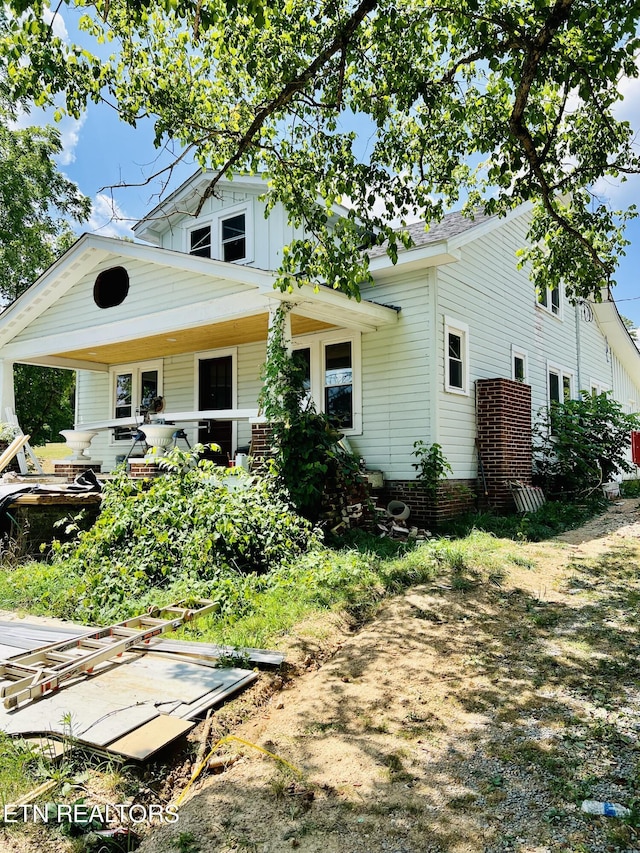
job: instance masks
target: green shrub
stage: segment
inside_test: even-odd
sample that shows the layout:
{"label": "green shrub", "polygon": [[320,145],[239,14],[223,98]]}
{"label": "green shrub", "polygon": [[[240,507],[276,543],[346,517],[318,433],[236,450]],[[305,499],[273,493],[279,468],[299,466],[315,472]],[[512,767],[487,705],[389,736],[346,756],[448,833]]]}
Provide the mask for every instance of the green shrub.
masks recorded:
{"label": "green shrub", "polygon": [[428,447],[421,439],[413,443],[414,450],[411,454],[419,460],[411,465],[417,472],[417,479],[429,497],[435,498],[439,481],[454,472],[442,451],[441,445],[435,442]]}
{"label": "green shrub", "polygon": [[557,403],[542,411],[540,418],[534,429],[534,446],[536,453],[536,473],[547,493],[558,495],[581,495],[597,489],[600,485],[613,479],[616,474],[629,472],[634,469],[627,457],[631,430],[638,427],[638,416],[625,414],[620,404],[609,397],[608,393],[596,395],[583,391],[580,399]]}
{"label": "green shrub", "polygon": [[621,482],[620,487],[621,496],[627,498],[634,498],[640,496],[640,479],[631,479],[629,480],[625,480]]}
{"label": "green shrub", "polygon": [[467,537],[473,530],[486,531],[500,537],[511,538],[517,541],[542,541],[583,524],[606,507],[607,502],[601,492],[597,491],[581,502],[559,501],[548,501],[536,512],[500,516],[491,512],[475,513],[468,513],[442,525],[442,532],[452,536]]}
{"label": "green shrub", "polygon": [[271,327],[266,360],[262,370],[263,387],[260,397],[260,409],[270,423],[274,473],[276,477],[288,494],[297,511],[315,523],[320,517],[325,489],[332,486],[339,494],[347,493],[359,480],[357,459],[340,446],[341,434],[325,413],[317,412],[304,384],[304,365],[295,355],[288,352],[284,337],[284,319],[291,306],[286,304],[280,306]]}
{"label": "green shrub", "polygon": [[268,477],[251,477],[240,470],[221,468],[206,460],[196,461],[196,454],[174,449],[164,463],[172,471],[147,483],[131,480],[122,471],[106,484],[102,510],[94,527],[80,534],[77,543],[54,546],[54,562],[80,578],[75,594],[75,617],[103,620],[122,613],[134,599],[138,599],[151,588],[155,593],[181,581],[185,589],[201,595],[212,590],[225,590],[225,578],[240,573],[265,573],[304,552],[316,538],[311,525],[292,510]]}

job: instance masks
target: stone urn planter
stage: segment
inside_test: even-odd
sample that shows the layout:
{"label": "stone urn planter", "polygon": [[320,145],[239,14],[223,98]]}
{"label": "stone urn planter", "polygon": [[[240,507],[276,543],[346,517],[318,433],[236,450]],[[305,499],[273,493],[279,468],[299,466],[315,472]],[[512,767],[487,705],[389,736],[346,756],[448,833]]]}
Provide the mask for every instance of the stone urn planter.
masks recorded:
{"label": "stone urn planter", "polygon": [[172,442],[174,433],[176,430],[176,425],[158,424],[143,424],[139,428],[144,434],[151,449],[149,456],[145,458],[151,461],[160,456],[164,455],[167,449]]}
{"label": "stone urn planter", "polygon": [[98,434],[98,432],[89,430],[64,430],[59,432],[64,438],[67,444],[74,452],[70,461],[90,461],[90,457],[84,453],[89,447],[93,438]]}

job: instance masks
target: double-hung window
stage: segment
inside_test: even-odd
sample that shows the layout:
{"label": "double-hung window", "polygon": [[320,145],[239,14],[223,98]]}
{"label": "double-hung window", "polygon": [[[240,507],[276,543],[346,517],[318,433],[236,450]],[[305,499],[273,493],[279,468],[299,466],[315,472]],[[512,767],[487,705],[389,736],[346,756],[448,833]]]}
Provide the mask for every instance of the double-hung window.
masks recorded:
{"label": "double-hung window", "polygon": [[511,350],[512,379],[519,382],[527,383],[528,379],[528,355],[525,350],[519,349],[512,345]]}
{"label": "double-hung window", "polygon": [[549,403],[565,403],[572,399],[574,395],[573,381],[573,373],[560,367],[548,364],[548,395]]}
{"label": "double-hung window", "polygon": [[467,325],[445,316],[444,321],[444,345],[445,349],[444,368],[444,387],[447,392],[468,395],[469,377],[469,331]]}
{"label": "double-hung window", "polygon": [[327,414],[331,422],[341,431],[353,434],[361,432],[362,427],[361,406],[360,349],[360,335],[346,336],[342,333],[327,336],[317,335],[307,336],[294,341],[294,356],[302,371],[304,385],[308,398],[314,402],[317,409]]}
{"label": "double-hung window", "polygon": [[247,244],[246,223],[245,213],[240,213],[233,216],[220,219],[221,260],[228,262],[244,261],[247,257],[246,244]]}
{"label": "double-hung window", "polygon": [[194,229],[190,233],[190,254],[202,257],[210,258],[212,256],[211,229],[211,225]]}
{"label": "double-hung window", "polygon": [[[138,417],[144,416],[151,406],[155,398],[162,396],[162,367],[161,362],[146,362],[137,364],[122,365],[111,369],[112,399],[112,406],[113,418],[127,420],[130,424]],[[130,438],[130,427],[117,427],[114,431],[114,439],[118,441]]]}

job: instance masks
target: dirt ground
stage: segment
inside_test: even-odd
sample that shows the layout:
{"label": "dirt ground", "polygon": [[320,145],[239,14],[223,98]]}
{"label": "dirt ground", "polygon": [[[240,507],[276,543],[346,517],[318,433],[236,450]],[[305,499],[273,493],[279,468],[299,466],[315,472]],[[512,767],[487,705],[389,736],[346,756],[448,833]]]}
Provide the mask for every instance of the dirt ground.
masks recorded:
{"label": "dirt ground", "polygon": [[215,754],[242,756],[222,773],[204,772],[188,792],[177,823],[154,829],[141,846],[142,853],[256,851],[274,853],[292,848],[309,853],[469,853],[507,851],[530,853],[640,850],[638,831],[628,821],[582,814],[579,803],[585,798],[633,804],[640,793],[638,746],[640,723],[637,605],[640,600],[640,515],[637,499],[613,503],[605,515],[549,543],[513,545],[510,573],[499,587],[487,582],[460,590],[445,577],[386,602],[373,622],[355,632],[335,618],[330,625],[306,625],[291,651],[293,677],[265,676],[251,698],[256,707],[245,722],[233,727],[234,702],[217,715],[215,723],[291,764],[299,772],[248,746],[225,743]]}

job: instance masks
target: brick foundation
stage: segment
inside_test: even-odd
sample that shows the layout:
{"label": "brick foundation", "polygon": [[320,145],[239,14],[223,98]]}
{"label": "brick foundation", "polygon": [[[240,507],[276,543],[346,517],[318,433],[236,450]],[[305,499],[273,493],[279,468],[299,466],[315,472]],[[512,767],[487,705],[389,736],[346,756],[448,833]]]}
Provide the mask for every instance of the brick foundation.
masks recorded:
{"label": "brick foundation", "polygon": [[101,470],[101,462],[85,462],[66,460],[62,460],[53,462],[54,472],[55,476],[65,478],[68,483],[73,482],[78,475],[90,470],[100,475]]}
{"label": "brick foundation", "polygon": [[157,462],[147,462],[142,459],[130,459],[128,463],[129,468],[128,472],[131,479],[137,479],[152,478],[164,475],[167,471],[159,466]]}
{"label": "brick foundation", "polygon": [[514,502],[508,485],[510,481],[517,480],[527,484],[531,483],[532,467],[531,387],[523,383],[505,379],[488,379],[476,381],[477,407],[477,432],[479,463],[479,474],[478,491],[481,506],[489,507],[498,511],[509,511],[514,509]]}
{"label": "brick foundation", "polygon": [[377,506],[386,507],[391,500],[403,501],[410,509],[411,513],[407,523],[411,526],[430,528],[437,528],[438,524],[475,509],[477,484],[475,480],[467,479],[452,480],[442,480],[438,485],[435,499],[428,495],[420,484],[416,480],[386,481],[383,489],[373,491],[372,497]]}

